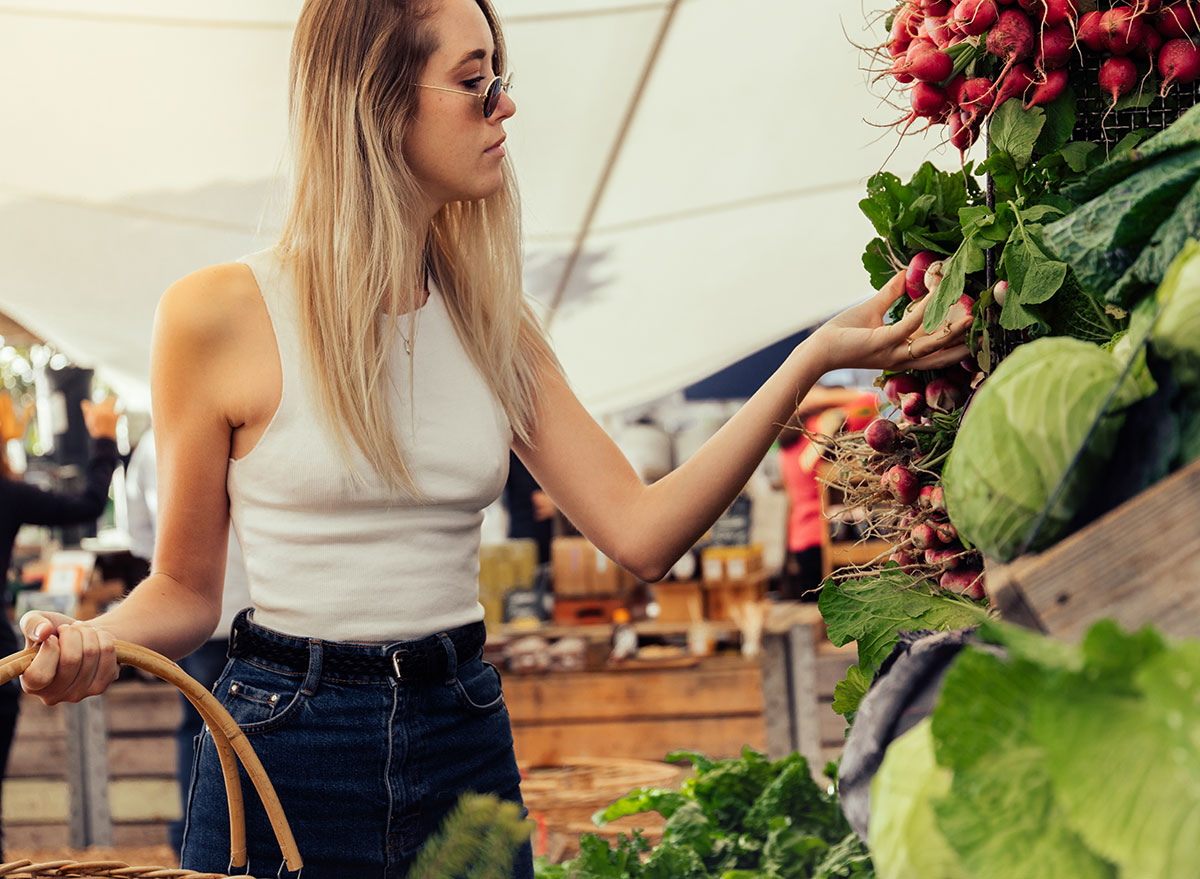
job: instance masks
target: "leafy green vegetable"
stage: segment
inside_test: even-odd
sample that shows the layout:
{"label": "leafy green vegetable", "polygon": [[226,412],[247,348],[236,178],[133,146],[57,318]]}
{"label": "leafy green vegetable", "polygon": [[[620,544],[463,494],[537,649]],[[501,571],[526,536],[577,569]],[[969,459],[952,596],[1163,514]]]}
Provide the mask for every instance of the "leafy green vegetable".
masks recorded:
{"label": "leafy green vegetable", "polygon": [[[1079,340],[1049,336],[1021,346],[1003,362],[979,390],[964,417],[943,472],[943,485],[950,518],[962,534],[989,557],[1007,562],[1026,549],[1041,549],[1061,537],[1083,501],[1097,472],[1110,456],[1124,415],[1109,403],[1122,378],[1122,364],[1101,348]],[[1123,406],[1131,401],[1113,401]]]}
{"label": "leafy green vegetable", "polygon": [[1183,384],[1193,386],[1200,384],[1200,242],[1193,240],[1187,243],[1172,264],[1157,292],[1156,298],[1161,310],[1151,335],[1151,344],[1156,352],[1171,361],[1176,375]]}
{"label": "leafy green vegetable", "polygon": [[968,874],[937,825],[933,804],[950,790],[953,774],[936,765],[929,721],[926,717],[889,746],[882,765],[872,781],[869,834],[869,847],[880,879],[968,879]]}
{"label": "leafy green vegetable", "polygon": [[1193,147],[1148,166],[1112,187],[1064,218],[1046,226],[1044,234],[1047,249],[1052,255],[1070,264],[1080,284],[1086,292],[1101,298],[1131,268],[1142,248],[1185,193],[1200,176],[1200,147]]}
{"label": "leafy green vegetable", "polygon": [[993,157],[996,152],[1006,154],[1018,171],[1027,167],[1032,160],[1033,152],[1046,122],[1046,112],[1040,107],[1024,110],[1019,101],[1007,101],[996,110],[989,123],[989,133]]}
{"label": "leafy green vegetable", "polygon": [[775,762],[747,747],[738,759],[712,760],[695,752],[672,752],[667,759],[691,762],[697,773],[677,791],[639,788],[593,816],[597,824],[645,811],[656,811],[667,817],[661,844],[652,849],[637,833],[631,838],[620,835],[615,848],[592,834],[582,838],[580,856],[557,872],[546,866],[545,879],[726,879],[737,876],[755,879],[845,879],[874,876],[869,859],[849,829],[837,801],[814,782],[807,759],[795,753]]}
{"label": "leafy green vegetable", "polygon": [[1042,227],[1034,222],[1050,213],[1052,209],[1041,208],[1025,212],[1015,211],[1017,223],[1003,251],[1000,262],[1000,272],[1010,285],[1000,318],[1000,327],[1010,330],[1022,329],[1038,322],[1038,317],[1028,308],[1046,302],[1061,288],[1067,276],[1068,268],[1065,263],[1053,260],[1046,255],[1042,239]]}
{"label": "leafy green vegetable", "polygon": [[1187,192],[1170,215],[1158,228],[1130,268],[1105,295],[1105,301],[1124,306],[1131,306],[1151,287],[1157,286],[1164,278],[1170,266],[1189,239],[1200,237],[1200,180]]}
{"label": "leafy green vegetable", "polygon": [[818,607],[826,623],[829,640],[837,646],[857,641],[861,674],[869,674],[877,670],[897,642],[899,631],[946,630],[979,624],[987,615],[982,608],[966,600],[944,593],[935,593],[927,586],[906,573],[892,561],[874,575],[860,579],[840,581],[830,580],[823,585]]}

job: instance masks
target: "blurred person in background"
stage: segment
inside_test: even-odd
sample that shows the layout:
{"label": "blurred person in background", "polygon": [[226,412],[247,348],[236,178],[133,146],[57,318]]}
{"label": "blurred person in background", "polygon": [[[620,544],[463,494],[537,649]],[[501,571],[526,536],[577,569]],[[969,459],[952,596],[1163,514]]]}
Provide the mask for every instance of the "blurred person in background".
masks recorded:
{"label": "blurred person in background", "polygon": [[554,535],[555,517],[557,510],[549,496],[544,492],[515,453],[510,453],[509,471],[503,494],[503,501],[509,517],[508,536],[514,539],[528,538],[537,543],[537,560],[539,565],[547,564],[550,560],[552,539]]}
{"label": "blurred person in background", "polygon": [[[228,662],[229,633],[234,619],[241,610],[251,605],[248,579],[236,535],[231,531],[228,542],[220,621],[208,640],[193,652],[178,660],[179,667],[210,691]],[[148,563],[153,562],[157,528],[158,502],[154,434],[148,429],[138,443],[127,467],[126,488],[131,552]],[[181,800],[181,818],[171,822],[168,828],[169,842],[178,857],[181,850],[184,828],[184,822],[197,737],[203,729],[204,721],[189,700],[180,693],[181,717],[176,732],[176,774]]]}
{"label": "blurred person in background", "polygon": [[819,445],[813,442],[811,436],[831,436],[843,428],[862,429],[878,411],[873,395],[856,389],[816,385],[804,398],[779,436],[779,463],[783,484],[789,500],[787,527],[787,553],[782,576],[780,597],[785,600],[816,601],[823,576],[822,541],[824,529],[829,527],[821,501],[821,489],[816,468],[822,456]]}
{"label": "blurred person in background", "polygon": [[[86,467],[86,483],[82,493],[72,494],[50,492],[22,482],[9,467],[6,450],[9,440],[23,440],[33,413],[32,404],[18,415],[11,396],[0,392],[0,568],[6,585],[15,541],[19,530],[25,524],[54,527],[79,525],[94,522],[102,515],[107,505],[111,478],[119,459],[116,438],[118,417],[115,396],[98,403],[86,400],[81,404],[87,430],[92,439],[91,455]],[[18,715],[20,690],[17,680],[0,685],[0,782],[6,769]],[[0,622],[0,658],[23,649],[16,632],[8,619],[6,594],[4,605],[4,618]],[[5,860],[0,846],[0,862]]]}

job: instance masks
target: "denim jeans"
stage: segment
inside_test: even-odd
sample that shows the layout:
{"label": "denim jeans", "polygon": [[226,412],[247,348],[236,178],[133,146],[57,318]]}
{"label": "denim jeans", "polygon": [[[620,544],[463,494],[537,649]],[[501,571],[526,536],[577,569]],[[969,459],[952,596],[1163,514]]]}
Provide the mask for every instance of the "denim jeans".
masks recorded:
{"label": "denim jeans", "polygon": [[[203,727],[203,720],[187,698],[180,694],[181,716],[176,732],[176,772],[181,798],[181,815],[186,812],[192,769],[195,753],[195,742]],[[210,690],[221,675],[227,663],[228,639],[223,637],[208,641],[191,654],[179,660],[179,666],[191,677]],[[183,817],[169,823],[168,830],[169,842],[176,855],[180,853],[184,827]]]}
{"label": "denim jeans", "polygon": [[[304,862],[303,879],[402,879],[416,854],[465,791],[489,793],[520,803],[519,776],[498,671],[480,656],[456,656],[449,636],[436,636],[447,655],[447,679],[404,684],[386,676],[322,672],[322,660],[336,650],[390,656],[401,644],[371,646],[297,638],[253,625],[244,612],[238,621],[277,643],[308,649],[308,670],[299,673],[257,656],[231,658],[213,692],[238,723],[263,764],[279,796]],[[224,872],[230,864],[227,804],[216,749],[207,729],[197,738],[182,856],[183,867],[201,872]],[[243,771],[250,875],[277,876],[283,860],[265,815]],[[526,843],[516,857],[514,877],[528,879],[533,875],[531,846]]]}

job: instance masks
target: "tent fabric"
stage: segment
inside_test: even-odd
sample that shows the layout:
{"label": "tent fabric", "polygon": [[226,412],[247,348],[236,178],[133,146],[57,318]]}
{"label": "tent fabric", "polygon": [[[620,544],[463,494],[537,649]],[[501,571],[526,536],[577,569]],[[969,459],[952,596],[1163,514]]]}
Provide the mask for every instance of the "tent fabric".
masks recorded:
{"label": "tent fabric", "polygon": [[[867,176],[884,166],[906,175],[935,147],[935,162],[951,168],[958,160],[932,142],[910,137],[892,156],[897,137],[863,122],[893,122],[902,112],[881,104],[862,71],[866,16],[861,5],[770,0],[495,0],[506,27],[518,112],[505,126],[524,199],[528,291],[549,306],[560,299],[549,321],[556,348],[582,401],[599,416],[669,394],[864,297],[869,291],[859,256],[872,231],[856,207]],[[146,400],[150,335],[156,300],[172,281],[202,266],[235,258],[271,242],[286,192],[286,56],[300,0],[40,0],[0,2],[0,111],[8,124],[0,146],[0,309],[82,362],[95,366],[137,406]]]}

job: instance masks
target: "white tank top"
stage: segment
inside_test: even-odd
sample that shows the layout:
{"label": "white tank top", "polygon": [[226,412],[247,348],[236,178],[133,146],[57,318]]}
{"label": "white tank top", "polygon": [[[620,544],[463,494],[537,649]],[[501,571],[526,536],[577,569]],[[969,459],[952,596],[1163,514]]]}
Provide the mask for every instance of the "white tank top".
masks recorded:
{"label": "white tank top", "polygon": [[[399,335],[391,353],[392,407],[395,427],[424,498],[418,502],[386,488],[351,442],[354,463],[366,477],[366,485],[356,485],[317,405],[302,352],[296,289],[273,249],[243,257],[258,282],[274,328],[282,370],[282,393],[279,407],[256,446],[246,456],[230,462],[227,483],[233,524],[242,547],[257,623],[293,635],[340,641],[385,642],[418,638],[484,618],[478,599],[478,556],[483,509],[498,497],[506,480],[512,433],[506,414],[460,343],[441,295],[434,285],[416,323],[414,392],[410,399],[410,360]],[[409,316],[402,316],[399,332],[409,335]]]}

